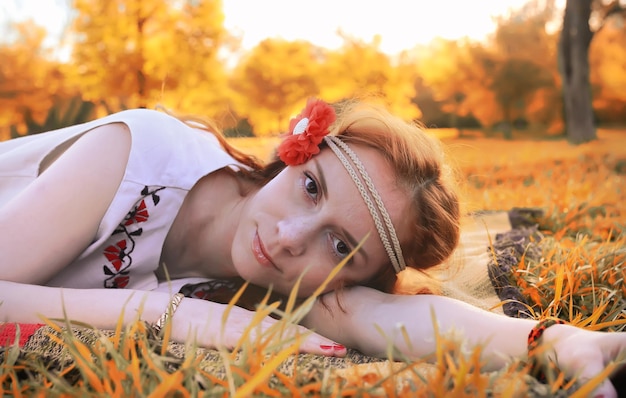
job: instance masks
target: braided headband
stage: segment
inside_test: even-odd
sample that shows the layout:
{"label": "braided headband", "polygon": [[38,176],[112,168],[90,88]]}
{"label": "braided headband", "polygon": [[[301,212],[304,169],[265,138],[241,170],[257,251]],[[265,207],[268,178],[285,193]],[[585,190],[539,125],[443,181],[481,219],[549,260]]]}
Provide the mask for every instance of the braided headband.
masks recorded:
{"label": "braided headband", "polygon": [[398,238],[394,226],[381,198],[364,166],[356,154],[347,144],[337,137],[328,135],[330,126],[335,120],[336,116],[334,110],[331,106],[320,100],[308,100],[306,108],[299,116],[291,120],[289,129],[291,134],[287,136],[278,148],[278,155],[285,164],[294,166],[306,162],[313,156],[320,152],[319,144],[324,141],[341,162],[357,187],[371,215],[383,245],[387,253],[396,273],[406,269],[406,266]]}
{"label": "braided headband", "polygon": [[[334,136],[327,136],[323,139],[339,159],[353,180],[370,212],[384,247],[390,259],[396,273],[400,272],[406,268],[399,241],[390,217],[383,203],[381,198],[364,166],[356,154],[348,145],[338,138]],[[360,179],[352,165],[354,164],[360,175]],[[365,183],[367,190],[363,185],[361,178]],[[352,163],[345,157],[346,153]]]}

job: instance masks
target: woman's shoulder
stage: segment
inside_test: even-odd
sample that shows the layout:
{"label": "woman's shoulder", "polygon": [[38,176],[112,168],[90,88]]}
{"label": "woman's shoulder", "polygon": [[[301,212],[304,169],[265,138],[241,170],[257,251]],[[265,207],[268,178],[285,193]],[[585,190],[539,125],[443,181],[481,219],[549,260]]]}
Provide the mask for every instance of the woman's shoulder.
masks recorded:
{"label": "woman's shoulder", "polygon": [[109,122],[124,122],[130,129],[132,140],[131,155],[129,161],[127,177],[134,178],[134,174],[139,174],[144,177],[150,176],[164,184],[172,184],[185,188],[189,188],[201,177],[227,165],[237,164],[235,160],[227,154],[213,134],[205,130],[194,127],[173,116],[161,111],[145,109],[133,109],[116,113],[109,117]]}
{"label": "woman's shoulder", "polygon": [[130,128],[132,133],[142,133],[154,135],[160,134],[164,135],[179,134],[193,130],[187,125],[177,118],[166,113],[158,110],[139,108],[126,110],[115,113],[94,121],[99,124],[118,122],[126,123]]}
{"label": "woman's shoulder", "polygon": [[140,109],[131,109],[112,114],[102,119],[100,123],[109,122],[122,122],[126,124],[130,127],[133,136],[140,135],[154,142],[156,140],[173,140],[175,144],[187,144],[204,146],[206,143],[215,149],[222,151],[221,145],[213,133],[192,124],[184,121],[163,111],[139,108]]}

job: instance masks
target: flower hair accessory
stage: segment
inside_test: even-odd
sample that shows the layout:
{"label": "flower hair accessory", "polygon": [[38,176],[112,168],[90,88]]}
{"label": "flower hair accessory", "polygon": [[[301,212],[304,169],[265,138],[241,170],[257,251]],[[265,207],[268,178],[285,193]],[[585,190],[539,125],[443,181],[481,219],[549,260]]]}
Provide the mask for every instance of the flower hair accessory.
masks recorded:
{"label": "flower hair accessory", "polygon": [[278,156],[285,164],[293,166],[302,164],[320,152],[319,144],[324,141],[339,159],[354,182],[362,197],[372,217],[382,243],[387,253],[395,272],[398,273],[405,269],[406,265],[395,229],[388,212],[365,167],[356,154],[349,146],[338,137],[329,135],[329,128],[336,118],[334,110],[331,106],[320,100],[310,99],[302,113],[290,121],[290,133],[278,147]]}
{"label": "flower hair accessory", "polygon": [[328,134],[330,125],[335,121],[336,117],[335,111],[330,105],[319,99],[309,99],[305,108],[299,115],[290,121],[289,132],[290,132],[277,149],[279,157],[286,165],[293,166],[302,164],[320,152],[319,145]]}

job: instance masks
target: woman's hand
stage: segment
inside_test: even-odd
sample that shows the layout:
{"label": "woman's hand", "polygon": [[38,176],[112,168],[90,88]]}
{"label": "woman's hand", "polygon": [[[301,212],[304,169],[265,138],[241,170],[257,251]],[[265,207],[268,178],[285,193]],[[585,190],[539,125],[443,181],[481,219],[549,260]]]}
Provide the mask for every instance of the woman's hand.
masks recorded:
{"label": "woman's hand", "polygon": [[[584,384],[598,375],[612,362],[619,361],[618,369],[626,365],[626,333],[595,332],[566,325],[554,325],[546,330],[544,334],[545,344],[551,344],[554,351],[554,360],[560,368],[568,377],[575,377]],[[592,393],[594,397],[614,398],[618,397],[617,391],[608,378]]]}
{"label": "woman's hand", "polygon": [[172,337],[175,342],[195,341],[202,347],[221,347],[232,349],[241,345],[243,339],[253,344],[256,342],[282,349],[296,343],[299,352],[329,356],[342,357],[346,355],[347,349],[334,341],[319,334],[313,332],[305,327],[274,319],[261,312],[255,312],[234,306],[229,308],[225,305],[204,300],[189,298],[184,298],[180,304],[172,319]]}
{"label": "woman's hand", "polygon": [[[464,336],[469,347],[481,345],[485,371],[498,370],[507,365],[510,358],[525,358],[527,354],[527,337],[537,322],[529,319],[512,318],[482,310],[457,300],[441,296],[423,295],[409,296],[384,294],[361,286],[345,290],[341,298],[342,307],[337,306],[334,296],[326,300],[324,306],[316,305],[305,319],[306,325],[368,355],[383,356],[390,341],[404,356],[417,359],[427,357],[436,351],[436,334]],[[555,325],[548,328],[543,335],[542,344],[548,344],[553,350],[553,358],[568,376],[588,380],[599,374],[613,361],[621,361],[626,367],[626,333],[594,332],[567,325]],[[608,379],[594,391],[595,396],[618,397],[615,389]],[[396,328],[401,324],[406,333],[402,334]],[[409,337],[411,344],[407,346],[404,335]],[[434,327],[433,320],[437,323],[437,332]]]}

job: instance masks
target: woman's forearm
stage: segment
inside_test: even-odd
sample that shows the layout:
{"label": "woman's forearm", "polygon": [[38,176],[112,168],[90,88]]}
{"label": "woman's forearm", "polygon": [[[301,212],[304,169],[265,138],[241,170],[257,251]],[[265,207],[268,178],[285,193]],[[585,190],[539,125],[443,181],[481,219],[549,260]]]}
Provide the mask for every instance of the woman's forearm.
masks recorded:
{"label": "woman's forearm", "polygon": [[[43,322],[43,317],[54,320],[69,320],[81,322],[100,329],[114,329],[121,318],[125,325],[140,319],[151,323],[155,322],[168,307],[171,297],[169,293],[120,289],[74,289],[49,287],[0,281],[0,322],[39,323]],[[182,301],[172,319],[172,337],[174,341],[183,342],[190,338],[195,338],[198,343],[204,346],[214,346],[221,342],[219,332],[225,305],[201,300],[187,299]],[[232,322],[237,324],[249,321],[251,317],[246,310],[234,309],[233,316]]]}
{"label": "woman's forearm", "polygon": [[140,318],[150,322],[154,322],[167,307],[170,297],[168,293],[139,291],[120,289],[74,289],[60,288],[0,281],[0,321],[5,322],[38,323],[42,321],[42,316],[51,319],[67,319],[80,321],[98,328],[114,328],[122,314],[124,323],[128,323]]}
{"label": "woman's forearm", "polygon": [[536,322],[529,320],[512,318],[485,311],[457,300],[441,296],[425,295],[410,296],[385,294],[368,288],[357,287],[347,290],[340,295],[341,306],[345,312],[335,304],[335,298],[325,297],[325,307],[317,304],[305,320],[304,324],[321,334],[355,348],[368,355],[386,356],[390,342],[404,355],[414,359],[428,356],[436,351],[436,333],[445,337],[458,337],[470,347],[477,345],[483,345],[483,355],[489,368],[498,368],[504,365],[510,358],[523,356],[527,351],[526,341],[528,334]]}
{"label": "woman's forearm", "polygon": [[[41,286],[0,281],[0,322],[42,323],[42,315],[49,319],[78,321],[99,329],[115,329],[120,317],[125,325],[140,319],[150,323],[155,322],[168,308],[171,298],[170,293],[121,289],[73,289]],[[262,333],[275,324],[276,320],[266,316],[259,318],[256,313],[236,306],[228,308],[226,305],[200,299],[184,298],[171,318],[171,339],[176,342],[193,341],[200,346],[207,348],[221,346],[232,349],[253,323],[250,334]],[[338,350],[334,341],[309,331],[302,327],[295,325],[288,327],[285,339],[297,333],[302,337],[300,351],[326,355],[345,355],[345,348]]]}

